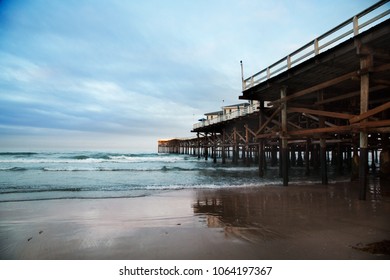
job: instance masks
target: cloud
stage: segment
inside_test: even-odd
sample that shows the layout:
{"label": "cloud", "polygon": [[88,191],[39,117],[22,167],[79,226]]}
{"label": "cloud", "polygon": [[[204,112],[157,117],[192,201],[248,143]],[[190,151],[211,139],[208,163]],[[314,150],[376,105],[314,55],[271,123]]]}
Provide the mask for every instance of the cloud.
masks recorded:
{"label": "cloud", "polygon": [[[325,22],[334,9],[327,1],[314,5],[309,1],[258,1],[252,0],[230,1],[156,1],[152,0],[142,1],[49,1],[37,0],[33,1],[1,1],[0,18],[0,140],[7,138],[7,145],[12,147],[12,137],[19,139],[19,144],[33,136],[35,145],[39,146],[38,140],[51,145],[74,147],[91,142],[88,146],[106,145],[104,139],[119,146],[122,141],[134,145],[144,137],[153,149],[152,139],[189,136],[193,123],[206,112],[218,110],[224,99],[226,104],[238,102],[241,88],[240,60],[244,60],[244,69],[246,76],[253,74],[287,54],[293,46],[307,43],[307,38]],[[343,16],[350,12],[353,1],[348,1],[349,5],[339,5],[338,15]],[[330,27],[339,23],[332,20]],[[358,11],[365,3],[357,5]],[[318,14],[324,14],[320,22]]]}

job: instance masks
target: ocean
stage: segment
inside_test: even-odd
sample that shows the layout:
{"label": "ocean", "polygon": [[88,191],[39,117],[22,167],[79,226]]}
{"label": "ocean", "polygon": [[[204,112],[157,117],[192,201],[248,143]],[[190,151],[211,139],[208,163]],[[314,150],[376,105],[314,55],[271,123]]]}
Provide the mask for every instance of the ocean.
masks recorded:
{"label": "ocean", "polygon": [[[150,153],[144,154],[93,152],[2,152],[0,156],[0,202],[38,200],[64,199],[113,198],[146,196],[158,192],[176,189],[203,189],[250,186],[275,185],[280,187],[281,181],[277,167],[269,168],[264,178],[258,178],[257,165],[247,166],[242,163],[238,165],[215,163],[187,155]],[[298,173],[294,180],[312,182],[315,178],[300,177]]]}

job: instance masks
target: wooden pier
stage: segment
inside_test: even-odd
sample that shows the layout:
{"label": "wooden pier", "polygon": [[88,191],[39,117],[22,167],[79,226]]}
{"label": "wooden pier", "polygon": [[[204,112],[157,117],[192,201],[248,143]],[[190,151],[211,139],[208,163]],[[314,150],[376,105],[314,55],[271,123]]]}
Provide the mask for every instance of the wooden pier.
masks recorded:
{"label": "wooden pier", "polygon": [[234,164],[241,160],[248,163],[256,163],[259,167],[259,176],[263,176],[267,165],[279,165],[283,181],[283,185],[287,186],[289,181],[289,167],[297,165],[306,167],[306,173],[310,173],[310,167],[320,168],[322,184],[327,184],[329,159],[341,174],[347,164],[350,168],[352,176],[360,180],[360,199],[365,200],[367,189],[367,175],[369,171],[379,172],[382,177],[390,177],[390,25],[388,0],[381,1],[339,25],[268,67],[247,78],[242,77],[242,93],[238,98],[249,101],[246,109],[218,116],[214,119],[206,120],[194,125],[192,132],[196,133],[196,137],[189,139],[172,139],[159,142],[159,152],[190,154],[207,159],[211,158],[215,163],[219,157],[224,164],[229,157]]}

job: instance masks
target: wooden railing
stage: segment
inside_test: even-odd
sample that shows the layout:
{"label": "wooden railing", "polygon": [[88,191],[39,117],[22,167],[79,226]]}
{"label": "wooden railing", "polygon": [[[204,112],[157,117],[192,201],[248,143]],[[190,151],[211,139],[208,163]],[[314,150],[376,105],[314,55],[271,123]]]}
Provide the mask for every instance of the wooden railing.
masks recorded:
{"label": "wooden railing", "polygon": [[384,5],[390,1],[388,0],[382,0],[353,17],[347,20],[324,34],[311,41],[297,50],[264,69],[250,77],[242,80],[242,92],[273,77],[288,69],[301,63],[306,60],[316,56],[322,52],[335,46],[348,39],[357,35],[361,32],[370,28],[389,18],[390,11],[389,7]]}
{"label": "wooden railing", "polygon": [[210,119],[199,122],[193,125],[193,129],[196,129],[214,124],[221,122],[226,121],[240,117],[250,114],[255,113],[253,112],[259,111],[258,106],[259,105],[250,105],[246,107],[239,109],[227,114],[224,114],[220,116]]}

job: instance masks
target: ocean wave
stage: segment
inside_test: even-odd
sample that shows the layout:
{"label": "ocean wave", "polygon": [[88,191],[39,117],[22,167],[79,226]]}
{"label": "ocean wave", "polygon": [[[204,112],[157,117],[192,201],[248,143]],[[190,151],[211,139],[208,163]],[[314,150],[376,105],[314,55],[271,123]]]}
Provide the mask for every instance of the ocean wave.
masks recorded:
{"label": "ocean wave", "polygon": [[276,185],[280,185],[280,181],[279,183],[265,181],[261,183],[256,183],[234,184],[225,183],[217,184],[181,184],[159,185],[151,185],[143,186],[138,188],[134,188],[134,190],[139,190],[158,191],[181,190],[188,189],[186,190],[191,190],[214,189],[226,189],[239,188],[258,187],[271,186]]}
{"label": "ocean wave", "polygon": [[65,155],[60,157],[60,158],[65,159],[85,160],[92,159],[98,159],[107,160],[111,159],[111,155],[109,154],[103,154],[97,153],[99,154],[94,154],[88,155],[84,154],[74,155]]}
{"label": "ocean wave", "polygon": [[[40,189],[11,189],[1,192],[0,203],[9,202],[35,201],[46,200],[78,199],[105,199],[128,198],[142,197],[165,191],[190,189],[194,190],[209,189],[239,188],[244,187],[251,187],[251,184],[241,185],[229,185],[225,184],[221,185],[215,184],[207,184],[203,185],[201,184],[189,185],[173,184],[171,185],[160,185],[138,186],[133,185],[131,186],[102,187],[98,189],[82,188],[71,188],[67,187],[63,188],[52,188],[48,187]],[[40,195],[34,195],[34,193],[40,193]],[[257,183],[252,186],[259,186]],[[47,195],[43,195],[43,193],[47,193]]]}
{"label": "ocean wave", "polygon": [[67,167],[45,167],[41,168],[42,171],[53,172],[79,172],[96,171],[103,171],[96,168],[91,168],[85,167],[85,168]]}
{"label": "ocean wave", "polygon": [[98,167],[45,167],[41,169],[42,171],[53,172],[147,172],[162,171],[166,172],[173,171],[199,171],[203,169],[199,168],[190,168],[174,167],[170,167],[164,166],[162,167],[158,167],[152,168],[154,167],[144,168],[141,167],[137,168],[120,168]]}
{"label": "ocean wave", "polygon": [[[231,173],[242,172],[252,172],[257,170],[256,168],[240,167],[210,167],[206,166],[200,167],[184,167],[163,165],[162,167],[158,166],[154,167],[133,167],[129,168],[125,167],[113,167],[91,166],[83,165],[79,166],[75,165],[74,162],[67,162],[67,164],[74,164],[70,166],[65,165],[52,167],[40,167],[36,166],[22,167],[14,166],[16,167],[8,167],[0,168],[0,171],[4,171],[15,172],[33,170],[39,170],[49,172],[150,172],[157,171],[170,172],[174,171],[178,172],[183,171],[189,171],[212,172],[216,171],[219,172],[226,172]],[[54,163],[52,162],[40,162],[43,163]]]}
{"label": "ocean wave", "polygon": [[231,184],[227,183],[215,184],[174,184],[162,185],[158,184],[154,185],[138,185],[136,184],[104,186],[84,187],[72,187],[50,186],[12,187],[2,190],[0,190],[0,194],[16,194],[31,193],[54,192],[73,192],[84,193],[84,192],[100,194],[105,193],[110,193],[121,192],[130,193],[134,191],[141,191],[145,190],[150,191],[173,190],[188,189],[210,189],[231,188],[235,188],[266,185],[272,185],[272,182],[264,182],[262,183]]}
{"label": "ocean wave", "polygon": [[60,200],[66,200],[77,199],[81,200],[96,199],[124,199],[128,198],[128,199],[132,198],[143,197],[148,196],[148,194],[135,194],[131,195],[124,195],[106,196],[102,197],[96,196],[72,196],[52,197],[48,197],[24,198],[4,199],[0,199],[0,203],[19,202],[41,201]]}
{"label": "ocean wave", "polygon": [[201,168],[189,168],[175,167],[177,166],[171,167],[164,166],[158,170],[165,171],[198,171],[203,169]]}
{"label": "ocean wave", "polygon": [[32,188],[26,189],[18,189],[10,190],[0,191],[0,194],[14,194],[29,193],[33,193],[52,192],[78,192],[82,191],[82,188],[74,188],[68,187],[66,188],[44,188],[36,189],[38,188],[30,189]]}
{"label": "ocean wave", "polygon": [[38,153],[32,152],[0,152],[0,156],[28,156],[26,157],[35,155]]}
{"label": "ocean wave", "polygon": [[11,167],[9,168],[0,168],[0,171],[25,171],[29,170],[27,168],[19,167]]}
{"label": "ocean wave", "polygon": [[83,163],[103,163],[107,162],[112,163],[144,163],[151,162],[172,163],[186,161],[190,158],[179,156],[165,155],[165,156],[154,154],[115,154],[111,153],[85,154],[59,154],[17,153],[2,153],[8,156],[0,157],[0,163],[11,163],[18,164],[16,163],[31,164],[56,163],[60,164]]}

